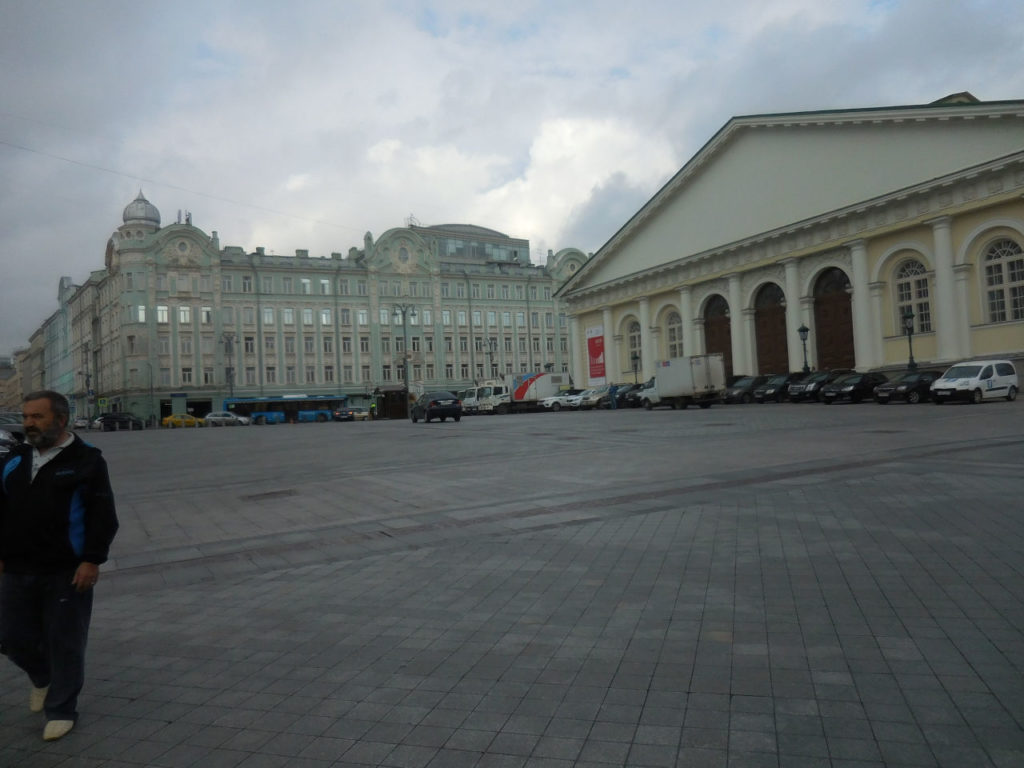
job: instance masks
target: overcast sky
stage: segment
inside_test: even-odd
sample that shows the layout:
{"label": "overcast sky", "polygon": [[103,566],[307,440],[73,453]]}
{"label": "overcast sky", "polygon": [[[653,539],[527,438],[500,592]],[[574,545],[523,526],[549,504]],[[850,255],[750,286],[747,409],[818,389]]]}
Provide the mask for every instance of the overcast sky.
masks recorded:
{"label": "overcast sky", "polygon": [[307,248],[314,257],[361,246],[365,231],[378,235],[414,216],[421,224],[472,223],[530,240],[534,262],[566,246],[594,252],[733,115],[925,103],[964,89],[983,100],[1024,99],[1024,4],[1017,0],[682,0],[392,1],[297,0],[279,1],[0,0],[0,355],[22,346],[57,306],[58,280],[65,274],[78,283],[102,266],[106,242],[140,188],[169,225],[183,208],[203,232],[218,231],[221,244],[288,254]]}

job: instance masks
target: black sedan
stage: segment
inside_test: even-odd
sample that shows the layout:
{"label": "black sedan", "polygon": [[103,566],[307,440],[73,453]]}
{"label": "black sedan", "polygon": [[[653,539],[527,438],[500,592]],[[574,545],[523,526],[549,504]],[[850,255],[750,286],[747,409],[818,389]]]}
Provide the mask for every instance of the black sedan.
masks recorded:
{"label": "black sedan", "polygon": [[7,457],[17,446],[23,442],[23,436],[7,430],[5,425],[0,425],[0,463],[2,463]]}
{"label": "black sedan", "polygon": [[827,404],[832,404],[838,400],[847,399],[853,403],[858,403],[865,399],[873,396],[874,388],[887,381],[887,377],[880,373],[855,373],[844,376],[825,386],[821,392],[821,398]]}
{"label": "black sedan", "polygon": [[774,375],[753,391],[754,400],[759,403],[763,403],[773,401],[781,403],[786,399],[790,384],[799,381],[804,377],[804,373],[788,373],[782,374]]}
{"label": "black sedan", "polygon": [[443,422],[450,417],[457,421],[461,420],[462,410],[462,404],[456,395],[447,391],[436,391],[423,394],[413,405],[411,409],[411,420],[415,423],[422,419],[427,423],[436,418]]}
{"label": "black sedan", "polygon": [[904,400],[908,403],[914,404],[929,400],[931,396],[930,388],[933,381],[942,375],[942,371],[908,371],[895,379],[878,385],[874,389],[874,400],[880,404],[886,404],[894,400]]}
{"label": "black sedan", "polygon": [[92,428],[104,431],[131,430],[141,430],[145,427],[143,421],[139,418],[128,412],[116,412],[112,413],[101,414],[92,424]]}
{"label": "black sedan", "polygon": [[842,376],[854,373],[853,369],[836,369],[829,371],[819,371],[811,373],[802,380],[789,384],[788,397],[791,402],[799,402],[805,400],[819,401],[822,388]]}
{"label": "black sedan", "polygon": [[738,379],[731,384],[725,391],[723,395],[723,402],[728,403],[751,403],[754,399],[754,391],[759,387],[765,384],[771,377],[764,375],[757,376],[745,376]]}

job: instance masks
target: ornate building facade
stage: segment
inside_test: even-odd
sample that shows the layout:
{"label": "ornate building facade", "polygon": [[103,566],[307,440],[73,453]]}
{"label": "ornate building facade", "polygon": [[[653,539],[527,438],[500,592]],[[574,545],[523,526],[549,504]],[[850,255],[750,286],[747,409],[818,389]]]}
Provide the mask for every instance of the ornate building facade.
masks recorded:
{"label": "ornate building facade", "polygon": [[722,352],[731,374],[777,373],[812,368],[896,369],[905,366],[912,351],[919,363],[941,367],[966,357],[1024,357],[1024,101],[983,103],[965,93],[927,105],[732,118],[562,289],[575,347],[583,351],[588,341],[600,338],[605,366],[581,353],[573,362],[577,382],[629,381],[634,359],[644,379],[654,374],[658,360],[688,354]]}
{"label": "ornate building facade", "polygon": [[528,241],[473,225],[409,226],[389,230],[376,240],[368,232],[361,248],[314,258],[305,249],[287,256],[220,246],[216,230],[208,235],[187,219],[162,227],[159,212],[141,193],[124,210],[123,222],[108,241],[104,267],[78,287],[61,278],[60,308],[41,328],[38,379],[70,396],[78,413],[126,410],[151,420],[186,409],[199,414],[220,409],[225,397],[283,394],[342,394],[367,399],[375,392],[417,392],[427,388],[457,389],[499,374],[537,370],[570,370],[568,326],[554,293],[588,258],[576,248],[550,253],[544,266],[530,263]]}

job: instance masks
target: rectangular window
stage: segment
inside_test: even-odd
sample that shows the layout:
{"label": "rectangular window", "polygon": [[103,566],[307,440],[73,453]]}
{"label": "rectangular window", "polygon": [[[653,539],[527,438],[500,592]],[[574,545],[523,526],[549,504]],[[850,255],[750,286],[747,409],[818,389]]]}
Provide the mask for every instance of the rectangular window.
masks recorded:
{"label": "rectangular window", "polygon": [[334,382],[334,365],[324,365],[324,380],[326,383],[330,383]]}
{"label": "rectangular window", "polygon": [[475,283],[471,285],[471,292],[472,298],[477,299],[481,298],[481,289],[479,284]]}
{"label": "rectangular window", "polygon": [[126,338],[127,346],[127,350],[128,354],[134,355],[136,352],[136,337],[133,335],[128,335]]}
{"label": "rectangular window", "polygon": [[511,326],[511,312],[502,312],[502,325],[507,328]]}
{"label": "rectangular window", "polygon": [[322,339],[322,348],[324,354],[333,354],[334,348],[333,337],[329,336],[324,336]]}
{"label": "rectangular window", "polygon": [[242,318],[243,324],[250,325],[255,324],[255,308],[251,307],[242,307]]}
{"label": "rectangular window", "polygon": [[456,283],[456,294],[457,298],[466,298],[466,286],[463,282]]}
{"label": "rectangular window", "polygon": [[433,364],[428,363],[425,367],[426,375],[426,380],[433,381],[435,377],[435,368]]}
{"label": "rectangular window", "polygon": [[453,352],[453,338],[450,336],[444,336],[445,350],[447,352]]}
{"label": "rectangular window", "polygon": [[351,337],[342,337],[342,349],[343,353],[350,354],[352,351],[352,342]]}
{"label": "rectangular window", "polygon": [[468,351],[469,346],[468,345],[468,337],[464,336],[459,336],[459,350],[464,353]]}
{"label": "rectangular window", "polygon": [[201,324],[206,325],[212,324],[212,307],[206,306],[200,308],[200,320]]}
{"label": "rectangular window", "polygon": [[352,365],[343,365],[343,376],[345,382],[353,382],[353,372],[354,370]]}
{"label": "rectangular window", "polygon": [[338,291],[339,295],[345,296],[349,295],[350,286],[349,285],[349,280],[346,278],[340,278],[338,282]]}
{"label": "rectangular window", "polygon": [[235,319],[235,307],[222,307],[222,322],[226,325],[234,325]]}
{"label": "rectangular window", "polygon": [[364,309],[359,309],[361,310],[357,310],[357,323],[361,326],[365,326],[369,324],[368,319],[368,310]]}
{"label": "rectangular window", "polygon": [[330,295],[330,281],[327,279],[320,279],[320,295]]}
{"label": "rectangular window", "polygon": [[294,325],[295,317],[295,312],[293,308],[284,308],[281,310],[282,316],[282,324],[290,326],[290,325]]}
{"label": "rectangular window", "polygon": [[382,354],[389,354],[391,349],[390,337],[382,337],[380,344],[380,350]]}
{"label": "rectangular window", "polygon": [[158,274],[156,277],[156,291],[167,291],[167,276],[163,274]]}
{"label": "rectangular window", "polygon": [[310,308],[302,308],[302,321],[303,325],[308,326],[313,326],[313,310]]}
{"label": "rectangular window", "polygon": [[315,375],[315,366],[307,365],[305,368],[305,383],[310,384],[315,383],[316,378]]}
{"label": "rectangular window", "polygon": [[255,367],[251,366],[247,366],[245,369],[245,384],[251,386],[256,384],[256,371]]}
{"label": "rectangular window", "polygon": [[480,327],[482,324],[482,314],[480,310],[473,310],[472,314],[473,326],[476,327]]}
{"label": "rectangular window", "polygon": [[296,352],[296,340],[295,336],[289,335],[284,336],[285,353],[289,355],[294,355]]}
{"label": "rectangular window", "polygon": [[212,288],[212,281],[211,276],[207,275],[201,275],[200,278],[200,288],[201,292],[207,293],[211,292]]}
{"label": "rectangular window", "polygon": [[265,369],[265,382],[268,384],[272,384],[276,383],[276,366],[267,366]]}
{"label": "rectangular window", "polygon": [[293,384],[297,383],[296,368],[294,365],[286,366],[286,384]]}
{"label": "rectangular window", "polygon": [[392,381],[392,368],[390,364],[384,364],[382,367],[382,377],[384,381]]}
{"label": "rectangular window", "polygon": [[495,291],[495,284],[487,284],[487,299],[495,299],[496,296]]}
{"label": "rectangular window", "polygon": [[450,292],[449,283],[443,282],[441,285],[441,298],[449,298]]}
{"label": "rectangular window", "polygon": [[245,354],[255,354],[255,336],[245,336],[243,340],[243,346]]}
{"label": "rectangular window", "polygon": [[253,289],[253,281],[251,275],[243,275],[241,279],[242,281],[242,293],[252,293]]}
{"label": "rectangular window", "polygon": [[214,378],[214,373],[213,368],[207,367],[203,367],[203,385],[211,385],[215,383]]}
{"label": "rectangular window", "polygon": [[454,375],[454,371],[453,364],[449,363],[445,363],[445,375],[446,379],[451,380]]}
{"label": "rectangular window", "polygon": [[171,372],[169,368],[160,368],[160,383],[162,387],[171,387]]}
{"label": "rectangular window", "polygon": [[306,295],[311,295],[311,280],[308,278],[300,278],[300,290],[301,294]]}
{"label": "rectangular window", "polygon": [[431,354],[434,350],[434,338],[431,336],[427,336],[425,340],[426,342],[426,351]]}
{"label": "rectangular window", "polygon": [[457,314],[458,320],[458,326],[467,326],[467,312],[464,310],[458,310]]}
{"label": "rectangular window", "polygon": [[389,310],[385,308],[381,308],[379,311],[379,324],[386,327],[389,323],[389,319],[390,315]]}
{"label": "rectangular window", "polygon": [[365,383],[369,383],[371,379],[370,378],[370,365],[361,365],[361,381]]}
{"label": "rectangular window", "polygon": [[465,380],[469,378],[469,368],[468,363],[461,363],[460,366],[460,372],[461,378]]}
{"label": "rectangular window", "polygon": [[339,309],[339,323],[346,326],[351,324],[351,313],[350,309],[346,308]]}
{"label": "rectangular window", "polygon": [[501,295],[502,299],[506,300],[510,299],[510,286],[506,284],[501,286]]}
{"label": "rectangular window", "polygon": [[432,313],[430,309],[422,309],[422,316],[423,320],[422,325],[428,328],[432,323]]}
{"label": "rectangular window", "polygon": [[262,290],[264,294],[269,294],[273,292],[273,276],[263,276],[261,280],[262,286]]}
{"label": "rectangular window", "polygon": [[451,311],[446,309],[442,311],[442,324],[445,326],[451,326]]}
{"label": "rectangular window", "polygon": [[170,337],[166,335],[159,335],[157,341],[159,355],[165,355],[170,354]]}
{"label": "rectangular window", "polygon": [[222,292],[233,292],[233,282],[231,274],[222,275]]}
{"label": "rectangular window", "polygon": [[264,343],[265,351],[269,354],[274,354],[276,351],[276,337],[272,335],[264,336]]}
{"label": "rectangular window", "polygon": [[304,346],[304,352],[307,354],[313,354],[315,351],[315,336],[303,336]]}
{"label": "rectangular window", "polygon": [[331,325],[332,321],[332,310],[328,308],[320,309],[320,323],[322,327],[327,327]]}
{"label": "rectangular window", "polygon": [[266,326],[274,326],[274,308],[270,307],[263,307],[263,324]]}
{"label": "rectangular window", "polygon": [[368,295],[367,280],[357,280],[357,295],[362,296]]}
{"label": "rectangular window", "polygon": [[191,367],[182,367],[181,370],[181,385],[191,385],[193,382],[193,371]]}
{"label": "rectangular window", "polygon": [[494,311],[487,311],[487,323],[489,327],[497,327],[497,313]]}
{"label": "rectangular window", "polygon": [[286,294],[291,294],[294,292],[293,279],[292,277],[283,277],[282,280],[282,292]]}
{"label": "rectangular window", "polygon": [[525,313],[523,312],[517,312],[516,315],[516,325],[521,328],[525,326],[526,322]]}
{"label": "rectangular window", "polygon": [[359,348],[361,353],[369,353],[370,349],[370,341],[369,337],[365,336],[361,336],[359,339]]}
{"label": "rectangular window", "polygon": [[169,321],[169,308],[166,306],[157,305],[156,310],[156,319],[158,324],[167,324]]}
{"label": "rectangular window", "polygon": [[142,323],[146,322],[146,305],[139,305],[136,309],[136,318],[137,322]]}
{"label": "rectangular window", "polygon": [[192,355],[193,351],[192,337],[189,335],[183,335],[180,339],[180,351],[182,355]]}
{"label": "rectangular window", "polygon": [[414,336],[410,338],[411,347],[412,352],[419,352],[421,349],[421,340],[419,336]]}

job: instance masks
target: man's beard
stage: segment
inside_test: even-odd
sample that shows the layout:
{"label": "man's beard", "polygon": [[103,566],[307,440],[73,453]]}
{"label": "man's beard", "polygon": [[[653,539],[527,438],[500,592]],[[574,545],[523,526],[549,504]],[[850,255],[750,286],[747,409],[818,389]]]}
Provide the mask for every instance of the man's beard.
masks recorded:
{"label": "man's beard", "polygon": [[28,428],[25,432],[25,438],[27,442],[39,450],[46,450],[56,445],[61,434],[62,430],[60,426],[55,426],[45,430],[41,430],[37,428]]}

